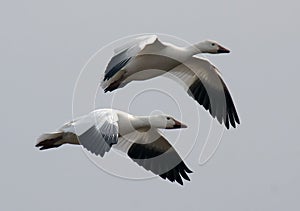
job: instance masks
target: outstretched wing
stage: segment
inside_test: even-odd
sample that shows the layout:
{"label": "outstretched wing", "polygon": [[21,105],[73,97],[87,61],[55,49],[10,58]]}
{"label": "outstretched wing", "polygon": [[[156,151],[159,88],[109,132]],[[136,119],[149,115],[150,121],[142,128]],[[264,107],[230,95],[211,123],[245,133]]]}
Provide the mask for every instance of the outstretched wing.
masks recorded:
{"label": "outstretched wing", "polygon": [[109,80],[111,78],[118,72],[124,68],[131,60],[133,58],[139,54],[143,49],[144,51],[146,47],[148,48],[152,46],[152,48],[156,50],[164,47],[164,46],[158,39],[156,35],[150,35],[146,36],[142,36],[137,38],[115,50],[116,55],[112,57],[106,68],[103,81]]}
{"label": "outstretched wing", "polygon": [[168,72],[170,73],[178,78],[180,83],[183,83],[187,89],[188,94],[192,97],[201,105],[210,112],[211,116],[217,119],[222,125],[223,122],[228,130],[230,125],[235,128],[240,122],[233,100],[228,89],[217,68],[213,65],[206,59],[194,56],[193,57],[170,71]]}
{"label": "outstretched wing", "polygon": [[103,157],[105,153],[109,151],[112,145],[116,144],[118,141],[118,117],[116,113],[112,110],[108,109],[102,109],[100,110],[96,110],[85,116],[71,123],[74,129],[74,133],[78,136],[78,140],[81,145],[89,151],[94,154]]}
{"label": "outstretched wing", "polygon": [[155,129],[150,129],[149,131],[141,133],[137,131],[132,133],[127,136],[120,138],[121,145],[125,148],[127,148],[127,153],[130,158],[139,165],[164,179],[167,179],[172,182],[177,182],[183,186],[182,178],[189,181],[190,180],[187,174],[193,172],[186,166],[184,162],[172,146],[160,132]]}

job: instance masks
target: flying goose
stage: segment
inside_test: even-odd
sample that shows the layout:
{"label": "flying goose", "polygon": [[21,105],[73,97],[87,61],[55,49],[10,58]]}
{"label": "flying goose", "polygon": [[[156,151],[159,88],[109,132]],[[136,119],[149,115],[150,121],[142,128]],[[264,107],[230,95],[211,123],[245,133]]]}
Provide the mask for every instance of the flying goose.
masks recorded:
{"label": "flying goose", "polygon": [[190,96],[206,109],[209,110],[212,117],[217,118],[220,124],[224,124],[228,130],[230,125],[235,128],[240,122],[233,100],[228,89],[217,68],[207,59],[195,56],[200,53],[209,53],[213,54],[224,53],[229,53],[230,51],[216,42],[208,40],[186,47],[180,47],[167,43],[161,42],[156,35],[139,37],[119,48],[115,50],[115,54],[107,65],[101,85],[105,92],[111,91],[123,87],[132,81],[146,80],[152,78],[162,75],[173,75],[178,79]]}
{"label": "flying goose", "polygon": [[126,153],[134,162],[164,179],[167,179],[172,182],[177,182],[183,186],[183,179],[190,181],[187,173],[193,173],[185,164],[176,151],[158,129],[169,129],[186,128],[187,126],[171,117],[166,115],[140,116],[135,116],[118,110],[110,109],[99,109],[93,111],[86,115],[78,118],[65,124],[55,132],[41,135],[37,140],[36,147],[42,150],[58,147],[65,144],[70,144],[81,145],[93,154],[103,157],[113,147]]}

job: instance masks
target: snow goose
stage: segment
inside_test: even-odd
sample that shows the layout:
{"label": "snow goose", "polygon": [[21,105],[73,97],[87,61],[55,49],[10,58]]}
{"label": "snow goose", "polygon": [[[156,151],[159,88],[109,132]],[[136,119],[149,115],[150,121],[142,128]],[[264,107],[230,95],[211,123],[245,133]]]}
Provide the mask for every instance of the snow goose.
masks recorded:
{"label": "snow goose", "polygon": [[180,47],[170,44],[162,42],[154,35],[137,38],[131,42],[115,50],[116,55],[111,59],[107,66],[101,86],[103,87],[105,92],[111,91],[123,87],[132,81],[139,80],[145,80],[169,73],[179,78],[189,95],[192,97],[207,110],[209,110],[210,114],[220,122],[225,124],[226,128],[234,127],[240,123],[239,118],[233,100],[225,83],[216,67],[208,60],[194,55],[201,53],[229,53],[229,50],[214,41],[207,40],[187,47]]}
{"label": "snow goose", "polygon": [[141,116],[134,116],[118,110],[108,109],[99,109],[65,124],[56,132],[43,134],[38,138],[36,146],[42,150],[59,147],[64,144],[72,144],[81,145],[89,151],[102,157],[113,147],[126,153],[134,162],[157,175],[172,182],[177,182],[183,186],[182,178],[189,181],[188,173],[193,173],[185,164],[176,151],[161,133],[158,129],[168,129],[185,128],[186,126],[172,117],[165,115]]}
{"label": "snow goose", "polygon": [[[105,89],[105,92],[114,90],[122,87],[134,80],[145,80],[157,76],[162,75],[165,71],[169,71],[195,54],[204,53],[216,54],[219,53],[229,53],[230,51],[216,42],[214,41],[208,40],[186,47],[181,47],[168,43],[161,42],[156,35],[148,35],[139,37],[119,48],[115,49],[115,54],[111,59],[106,68],[101,86]],[[155,70],[162,70],[160,71],[153,71]]]}

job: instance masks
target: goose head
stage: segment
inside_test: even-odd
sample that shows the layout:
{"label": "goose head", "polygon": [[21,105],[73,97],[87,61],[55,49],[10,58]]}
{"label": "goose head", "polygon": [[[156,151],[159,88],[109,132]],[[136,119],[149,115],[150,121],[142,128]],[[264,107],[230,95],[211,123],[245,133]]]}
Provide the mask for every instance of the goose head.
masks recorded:
{"label": "goose head", "polygon": [[150,117],[150,122],[151,126],[164,129],[174,129],[183,128],[187,128],[187,126],[179,121],[170,116],[166,115],[157,115]]}
{"label": "goose head", "polygon": [[204,53],[217,54],[226,53],[230,53],[230,50],[224,47],[215,41],[211,40],[205,40],[193,46],[199,51],[196,53]]}

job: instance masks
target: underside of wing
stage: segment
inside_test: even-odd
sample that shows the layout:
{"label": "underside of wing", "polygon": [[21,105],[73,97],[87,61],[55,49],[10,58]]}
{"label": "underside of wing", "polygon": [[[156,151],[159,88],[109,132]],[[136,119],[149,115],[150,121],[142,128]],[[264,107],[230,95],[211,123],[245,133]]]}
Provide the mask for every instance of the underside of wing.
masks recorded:
{"label": "underside of wing", "polygon": [[202,58],[196,57],[192,57],[191,59],[178,66],[169,72],[180,80],[179,83],[183,84],[187,90],[188,94],[207,110],[210,112],[211,116],[217,119],[222,125],[223,122],[228,130],[230,126],[234,127],[240,123],[239,119],[233,100],[227,87],[220,74],[216,67],[211,64],[208,60]]}
{"label": "underside of wing", "polygon": [[[167,179],[172,182],[177,182],[183,186],[183,182],[182,178],[189,181],[190,180],[187,174],[193,172],[188,168],[175,150],[171,145],[161,134],[156,131],[157,139],[150,143],[133,143],[128,150],[127,154],[131,159],[139,165],[146,169],[163,178],[163,179]],[[155,133],[152,130],[151,134]]]}

